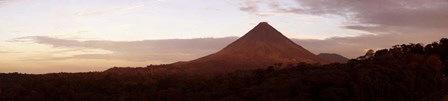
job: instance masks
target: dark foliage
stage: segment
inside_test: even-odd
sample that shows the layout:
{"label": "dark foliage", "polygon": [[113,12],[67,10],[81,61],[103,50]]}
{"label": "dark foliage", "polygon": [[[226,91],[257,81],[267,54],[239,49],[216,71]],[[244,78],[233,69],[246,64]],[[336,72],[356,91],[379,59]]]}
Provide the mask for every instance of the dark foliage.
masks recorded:
{"label": "dark foliage", "polygon": [[65,101],[69,100],[108,101],[122,100],[127,101],[139,100],[152,101],[205,101],[214,100],[223,101],[281,101],[285,100],[290,101],[391,101],[434,100],[440,97],[440,93],[446,92],[446,81],[444,75],[448,74],[447,66],[448,62],[448,39],[441,39],[440,41],[424,46],[420,44],[397,45],[392,48],[380,50],[373,54],[369,54],[358,59],[354,59],[345,64],[338,64],[318,65],[301,63],[293,65],[276,64],[265,69],[249,70],[210,75],[194,74],[185,74],[173,72],[163,72],[169,69],[158,70],[155,74],[154,68],[170,67],[169,65],[155,66],[134,69],[128,68],[112,68],[116,71],[81,73],[60,73],[36,75],[14,73],[0,74],[0,101],[19,100],[30,100],[35,101],[44,100]]}

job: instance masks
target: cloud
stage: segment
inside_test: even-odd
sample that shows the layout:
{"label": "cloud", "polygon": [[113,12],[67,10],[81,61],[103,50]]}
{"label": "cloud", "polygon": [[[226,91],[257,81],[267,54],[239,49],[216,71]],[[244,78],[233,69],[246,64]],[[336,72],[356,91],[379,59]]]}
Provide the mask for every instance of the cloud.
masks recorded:
{"label": "cloud", "polygon": [[10,53],[12,52],[6,51],[0,51],[0,53]]}
{"label": "cloud", "polygon": [[[41,60],[52,60],[75,59],[116,59],[134,61],[159,61],[165,63],[175,62],[180,61],[185,61],[201,57],[214,52],[224,47],[224,46],[237,39],[236,37],[216,38],[208,38],[186,39],[178,39],[156,40],[130,41],[109,41],[105,40],[87,41],[82,41],[63,39],[56,38],[43,36],[32,36],[30,37],[24,37],[15,39],[15,42],[32,42],[42,44],[50,45],[55,48],[72,48],[95,49],[100,49],[113,52],[112,53],[86,54],[80,54],[67,57],[54,57],[42,59],[43,58],[33,59],[29,59],[34,61]],[[77,49],[73,50],[67,50],[70,51],[77,51]],[[58,51],[59,53],[68,51]]]}
{"label": "cloud", "polygon": [[[131,41],[111,41],[103,40],[83,41],[63,39],[44,36],[31,36],[29,37],[24,37],[15,39],[14,42],[32,42],[42,44],[50,45],[55,48],[70,48],[67,50],[56,51],[49,54],[56,54],[67,53],[75,51],[84,51],[87,49],[97,49],[109,51],[104,53],[98,53],[86,52],[83,54],[78,54],[70,56],[62,57],[38,58],[30,58],[26,60],[36,61],[55,60],[78,59],[103,59],[107,60],[114,59],[140,62],[147,61],[158,61],[161,63],[170,63],[180,61],[186,61],[198,58],[216,52],[237,39],[237,37],[213,38],[178,39],[153,40]],[[442,37],[446,37],[447,35],[429,32],[427,34],[423,34],[419,33],[395,34],[370,34],[352,37],[334,37],[322,40],[314,39],[290,39],[293,41],[316,54],[321,53],[336,53],[351,58],[355,58],[363,54],[370,49],[379,49],[388,48],[397,44],[418,43],[425,43],[423,44],[431,43],[438,40]],[[370,30],[375,31],[380,29],[366,27],[365,30]],[[364,27],[359,27],[360,29]]]}
{"label": "cloud", "polygon": [[[430,43],[448,35],[448,13],[445,12],[448,8],[448,0],[287,0],[283,1],[269,0],[259,0],[256,2],[244,2],[249,5],[247,10],[241,9],[243,11],[253,14],[261,12],[259,9],[269,9],[274,11],[277,13],[289,13],[303,15],[325,16],[329,17],[334,16],[340,16],[346,18],[346,22],[343,22],[341,28],[365,31],[371,33],[368,35],[363,35],[352,37],[335,37],[322,40],[297,40],[296,42],[317,52],[333,52],[342,54],[349,57],[355,57],[362,54],[365,49],[372,49],[387,48],[393,45],[411,43]],[[265,5],[272,5],[264,8],[259,6],[261,2]],[[282,3],[286,1],[291,1],[287,3]]]}
{"label": "cloud", "polygon": [[[239,8],[242,11],[244,11],[254,15],[261,16],[271,16],[276,14],[275,12],[267,11],[264,9],[263,8],[263,7],[268,6],[277,6],[276,2],[272,1],[268,1],[254,0],[244,0],[244,5]],[[259,4],[264,4],[266,3],[270,3],[270,5],[261,5]]]}
{"label": "cloud", "polygon": [[297,13],[320,14],[331,14],[345,16],[352,20],[356,21],[360,24],[369,24],[378,25],[378,27],[405,27],[423,29],[445,29],[448,25],[448,13],[445,13],[448,8],[448,1],[444,0],[380,0],[355,0],[357,1],[349,0],[295,0],[301,4],[306,5],[307,9],[291,9],[290,12]]}
{"label": "cloud", "polygon": [[[78,54],[70,56],[60,57],[32,58],[26,59],[29,61],[48,61],[74,59],[98,59],[109,60],[113,59],[118,60],[123,60],[139,62],[150,61],[157,61],[161,63],[170,63],[180,61],[186,61],[205,56],[218,51],[237,39],[237,37],[213,38],[180,39],[153,40],[131,41],[109,41],[105,40],[83,41],[72,40],[41,36],[32,36],[30,37],[24,37],[15,39],[16,42],[32,42],[42,44],[50,45],[55,48],[73,48],[68,50],[56,51],[51,54],[58,54],[76,51],[84,51],[87,49],[99,49],[109,51],[104,53],[93,53],[85,52],[85,54]],[[369,49],[378,49],[387,48],[397,44],[418,43],[430,43],[440,39],[440,34],[425,34],[427,35],[420,34],[412,35],[404,34],[402,35],[388,34],[382,35],[365,35],[354,37],[335,37],[322,40],[312,39],[292,39],[293,41],[316,54],[321,53],[336,53],[351,58],[355,58],[365,53]],[[432,40],[430,41],[416,41],[423,37],[425,37]],[[390,40],[395,38],[400,36],[401,40]]]}
{"label": "cloud", "polygon": [[1,46],[0,47],[0,53],[17,53],[17,52],[9,50],[6,49]]}
{"label": "cloud", "polygon": [[[311,14],[312,15],[337,15],[342,16],[348,19],[347,25],[362,27],[366,25],[374,25],[381,28],[388,27],[402,27],[418,29],[426,29],[437,30],[446,29],[448,26],[448,13],[445,12],[448,8],[448,0],[294,0],[295,6],[288,5],[288,6],[283,5],[277,1],[271,0],[266,0],[272,2],[257,2],[253,0],[249,0],[250,2],[245,2],[247,6],[242,6],[246,8],[240,10],[252,13],[257,13],[261,7],[258,7],[259,3],[269,3],[269,7],[279,13]],[[354,27],[345,27],[349,29]],[[356,29],[360,31],[364,29]]]}
{"label": "cloud", "polygon": [[259,12],[258,7],[256,3],[257,3],[256,0],[245,0],[245,4],[247,5],[240,7],[241,12],[242,11],[245,11],[251,13],[258,13]]}
{"label": "cloud", "polygon": [[12,1],[10,0],[0,0],[0,4],[6,3]]}
{"label": "cloud", "polygon": [[8,3],[7,2],[8,0],[0,0],[0,4]]}
{"label": "cloud", "polygon": [[0,0],[0,6],[2,6],[2,5],[10,3],[16,1],[20,1],[18,0]]}

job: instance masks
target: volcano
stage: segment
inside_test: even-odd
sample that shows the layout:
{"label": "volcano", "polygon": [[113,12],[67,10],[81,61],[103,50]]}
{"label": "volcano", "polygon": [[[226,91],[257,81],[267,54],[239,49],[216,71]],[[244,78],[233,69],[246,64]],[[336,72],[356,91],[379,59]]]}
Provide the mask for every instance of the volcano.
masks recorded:
{"label": "volcano", "polygon": [[201,71],[224,71],[244,69],[266,68],[269,66],[271,66],[277,63],[288,64],[294,64],[302,62],[309,63],[328,63],[326,60],[322,59],[299,45],[295,43],[286,37],[280,32],[266,22],[261,22],[255,27],[242,37],[232,43],[221,50],[215,53],[192,61],[175,63],[175,65],[185,68],[193,69]]}

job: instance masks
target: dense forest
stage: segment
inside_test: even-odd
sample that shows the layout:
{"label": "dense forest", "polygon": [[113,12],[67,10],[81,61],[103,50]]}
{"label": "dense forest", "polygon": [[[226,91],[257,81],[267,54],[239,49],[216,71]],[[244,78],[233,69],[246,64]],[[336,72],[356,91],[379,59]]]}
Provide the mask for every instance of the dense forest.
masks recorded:
{"label": "dense forest", "polygon": [[228,73],[212,74],[186,74],[171,72],[163,72],[168,69],[153,71],[157,68],[169,68],[170,65],[152,66],[130,69],[134,71],[118,72],[61,73],[43,74],[36,75],[15,73],[0,74],[0,101],[32,100],[36,101],[43,100],[70,101],[74,100],[103,101],[108,100],[131,101],[135,100],[158,101],[206,101],[210,100],[225,101],[270,101],[274,100],[281,101],[285,100],[300,101],[412,101],[416,100],[425,101],[436,101],[441,99],[448,91],[446,76],[448,72],[448,39],[444,38],[439,41],[427,45],[417,44],[406,44],[393,46],[392,48],[379,50],[375,52],[371,51],[360,57],[343,64],[338,63],[321,65],[300,63],[296,64],[283,64],[279,63],[262,69],[237,71]]}

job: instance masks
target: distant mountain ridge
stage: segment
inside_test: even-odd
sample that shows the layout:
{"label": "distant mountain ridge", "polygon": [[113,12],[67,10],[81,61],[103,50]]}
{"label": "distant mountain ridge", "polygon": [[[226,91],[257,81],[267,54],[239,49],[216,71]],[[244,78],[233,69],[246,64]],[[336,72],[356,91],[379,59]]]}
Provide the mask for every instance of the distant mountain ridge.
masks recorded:
{"label": "distant mountain ridge", "polygon": [[223,71],[241,69],[246,69],[263,68],[272,65],[276,63],[293,63],[293,64],[301,62],[310,63],[323,63],[321,64],[329,63],[329,61],[322,59],[299,45],[295,43],[286,37],[280,32],[266,22],[261,22],[255,27],[242,37],[227,46],[221,50],[215,53],[192,61],[175,63],[174,65],[182,68],[193,69],[201,71]]}
{"label": "distant mountain ridge", "polygon": [[333,53],[322,53],[318,54],[319,57],[328,61],[335,63],[345,63],[349,61],[349,59],[341,55]]}

